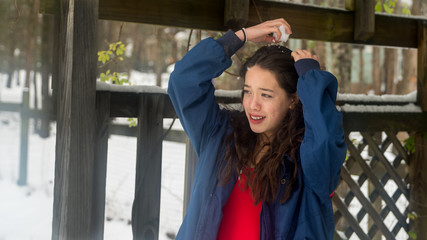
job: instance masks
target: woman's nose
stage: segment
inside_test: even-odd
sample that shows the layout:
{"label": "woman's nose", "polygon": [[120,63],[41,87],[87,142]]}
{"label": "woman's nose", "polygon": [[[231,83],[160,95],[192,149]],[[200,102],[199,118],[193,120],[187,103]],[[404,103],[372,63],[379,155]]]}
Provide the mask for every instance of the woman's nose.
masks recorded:
{"label": "woman's nose", "polygon": [[257,96],[253,96],[251,99],[250,106],[252,110],[259,110],[260,108],[259,100]]}

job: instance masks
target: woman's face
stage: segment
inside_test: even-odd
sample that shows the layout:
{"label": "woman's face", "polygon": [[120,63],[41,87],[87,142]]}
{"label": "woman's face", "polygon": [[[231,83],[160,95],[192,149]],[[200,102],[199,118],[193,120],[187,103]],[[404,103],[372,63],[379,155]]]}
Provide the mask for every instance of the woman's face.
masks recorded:
{"label": "woman's face", "polygon": [[282,87],[280,87],[275,75],[270,71],[262,68],[257,65],[255,65],[246,72],[243,94],[243,104],[247,118],[250,124],[251,130],[256,133],[265,133],[269,138],[273,136],[280,126],[282,121],[286,115],[288,110],[291,105],[291,99]]}

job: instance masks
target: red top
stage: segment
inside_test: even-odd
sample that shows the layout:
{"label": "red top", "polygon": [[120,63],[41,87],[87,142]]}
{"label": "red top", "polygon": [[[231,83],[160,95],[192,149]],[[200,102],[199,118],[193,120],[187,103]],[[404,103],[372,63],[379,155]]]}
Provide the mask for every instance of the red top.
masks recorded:
{"label": "red top", "polygon": [[260,215],[262,204],[254,205],[254,200],[250,193],[250,189],[245,187],[246,176],[241,173],[238,181],[237,181],[227,202],[222,209],[223,215],[222,221],[217,236],[217,240],[260,240]]}

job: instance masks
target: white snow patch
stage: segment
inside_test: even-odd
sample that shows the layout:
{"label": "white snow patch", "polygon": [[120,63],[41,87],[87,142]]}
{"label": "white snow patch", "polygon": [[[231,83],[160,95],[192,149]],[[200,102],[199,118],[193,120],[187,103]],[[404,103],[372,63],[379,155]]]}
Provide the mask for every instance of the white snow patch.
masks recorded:
{"label": "white snow patch", "polygon": [[410,93],[405,95],[394,95],[388,94],[382,95],[352,94],[338,94],[337,96],[337,100],[339,101],[350,102],[350,101],[367,102],[416,102],[417,92],[418,91],[414,91]]}
{"label": "white snow patch", "polygon": [[345,104],[342,106],[337,106],[337,109],[342,112],[378,112],[384,113],[388,112],[403,113],[401,112],[410,113],[421,113],[422,111],[420,107],[412,103],[409,104],[400,106],[390,105],[355,105]]}

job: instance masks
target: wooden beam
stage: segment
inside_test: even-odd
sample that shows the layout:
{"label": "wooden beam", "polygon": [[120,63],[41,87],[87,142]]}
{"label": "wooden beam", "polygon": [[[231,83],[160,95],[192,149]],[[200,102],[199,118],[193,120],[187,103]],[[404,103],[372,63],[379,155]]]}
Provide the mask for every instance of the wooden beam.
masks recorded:
{"label": "wooden beam", "polygon": [[[293,31],[292,38],[351,43],[361,43],[373,45],[393,46],[414,48],[418,48],[418,22],[427,19],[423,17],[407,17],[385,14],[375,14],[375,33],[370,40],[365,42],[354,40],[354,12],[348,10],[329,8],[283,2],[261,0],[255,1],[256,5],[250,4],[247,26],[251,26],[260,23],[260,17],[262,21],[278,18],[284,18],[291,24]],[[187,28],[192,28],[219,31],[224,31],[228,29],[224,23],[225,0],[218,1],[214,0],[143,0],[99,0],[99,15],[100,19],[145,23]],[[59,0],[42,0],[41,13],[52,14],[59,13],[55,3]]]}
{"label": "wooden beam", "polygon": [[250,7],[248,26],[259,23],[258,11],[263,21],[282,17],[288,21],[292,27],[293,33],[290,37],[295,38],[325,41],[351,43],[359,43],[377,45],[417,48],[417,32],[418,34],[417,22],[424,18],[420,17],[420,19],[382,14],[375,14],[375,33],[371,39],[367,42],[354,40],[354,12],[340,9],[327,8],[308,5],[268,1],[257,1],[256,6],[252,5]]}
{"label": "wooden beam", "polygon": [[371,0],[358,0],[354,2],[355,8],[355,12],[354,17],[355,15],[354,36],[354,40],[359,41],[366,41],[372,38],[375,32],[375,1]]}
{"label": "wooden beam", "polygon": [[346,131],[414,131],[427,131],[427,113],[396,113],[385,113],[377,112],[373,113],[367,112],[343,112],[343,126]]}
{"label": "wooden beam", "polygon": [[58,37],[60,46],[59,57],[60,64],[59,69],[60,76],[58,80],[57,131],[55,165],[54,207],[53,212],[52,239],[66,240],[71,239],[94,239],[94,234],[92,226],[94,219],[93,212],[94,186],[93,175],[96,170],[94,162],[95,116],[97,61],[96,55],[97,44],[98,0],[60,0],[61,11],[59,15],[60,23],[60,33]]}
{"label": "wooden beam", "polygon": [[229,28],[234,30],[235,31],[243,27],[246,23],[248,19],[249,5],[249,0],[225,0],[224,21],[224,25]]}
{"label": "wooden beam", "polygon": [[132,227],[134,239],[141,239],[145,240],[152,239],[158,239],[159,233],[160,202],[161,182],[162,151],[163,129],[163,114],[164,98],[159,94],[141,94],[138,118],[137,155],[136,173],[135,194],[132,211]]}
{"label": "wooden beam", "polygon": [[427,113],[427,20],[425,21],[421,21],[418,26],[419,30],[418,39],[418,64],[417,71],[418,71],[417,75],[418,83],[417,100],[423,111]]}

